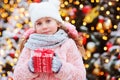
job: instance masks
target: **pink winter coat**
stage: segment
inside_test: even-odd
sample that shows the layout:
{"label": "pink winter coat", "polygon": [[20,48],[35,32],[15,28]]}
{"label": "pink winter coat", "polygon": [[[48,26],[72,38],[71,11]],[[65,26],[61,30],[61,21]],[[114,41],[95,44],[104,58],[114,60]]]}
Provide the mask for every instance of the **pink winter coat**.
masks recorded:
{"label": "pink winter coat", "polygon": [[59,72],[55,74],[56,73],[51,74],[43,73],[31,73],[28,68],[28,63],[30,56],[30,49],[26,48],[24,48],[19,58],[17,65],[15,66],[14,73],[14,77],[13,75],[14,80],[86,80],[86,72],[83,62],[81,54],[79,52],[75,43],[72,39],[67,39],[65,43],[62,43],[64,44],[58,47],[54,48],[55,53],[57,53],[62,62],[62,66]]}

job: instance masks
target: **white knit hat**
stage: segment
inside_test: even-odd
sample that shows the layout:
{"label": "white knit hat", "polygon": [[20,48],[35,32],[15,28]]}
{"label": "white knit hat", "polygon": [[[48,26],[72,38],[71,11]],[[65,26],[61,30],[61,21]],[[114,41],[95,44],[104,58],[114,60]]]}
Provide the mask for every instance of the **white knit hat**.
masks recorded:
{"label": "white knit hat", "polygon": [[57,20],[58,21],[62,23],[63,23],[63,21],[60,15],[59,10],[59,4],[60,4],[59,0],[50,0],[48,1],[44,2],[46,1],[39,3],[31,3],[29,7],[29,13],[32,24],[34,25],[37,20],[44,17],[50,17]]}

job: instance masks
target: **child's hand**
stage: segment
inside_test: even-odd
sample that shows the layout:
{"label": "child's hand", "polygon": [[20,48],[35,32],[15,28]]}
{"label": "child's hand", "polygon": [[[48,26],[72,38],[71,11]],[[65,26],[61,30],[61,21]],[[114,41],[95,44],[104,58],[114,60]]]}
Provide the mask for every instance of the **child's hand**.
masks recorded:
{"label": "child's hand", "polygon": [[67,28],[68,34],[71,36],[69,37],[76,38],[78,37],[78,31],[77,31],[75,26],[70,23],[66,22],[65,21],[64,26]]}
{"label": "child's hand", "polygon": [[52,71],[56,73],[59,72],[59,71],[62,66],[62,64],[58,56],[57,55],[53,57],[52,64]]}
{"label": "child's hand", "polygon": [[32,28],[28,29],[23,35],[23,38],[27,39],[28,37],[29,39],[30,34],[34,33],[36,31]]}

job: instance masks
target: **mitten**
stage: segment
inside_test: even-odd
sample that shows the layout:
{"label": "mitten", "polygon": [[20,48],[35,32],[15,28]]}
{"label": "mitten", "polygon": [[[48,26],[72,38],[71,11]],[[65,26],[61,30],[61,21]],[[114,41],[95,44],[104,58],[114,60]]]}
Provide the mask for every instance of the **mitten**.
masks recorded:
{"label": "mitten", "polygon": [[28,37],[29,39],[30,34],[35,33],[35,30],[32,28],[28,29],[23,35],[23,38],[27,39]]}
{"label": "mitten", "polygon": [[31,57],[30,60],[28,62],[28,68],[30,71],[30,72],[34,73],[33,61]]}
{"label": "mitten", "polygon": [[58,56],[54,56],[52,62],[52,71],[56,73],[58,73],[61,67],[62,67],[62,63],[59,58]]}
{"label": "mitten", "polygon": [[70,23],[66,22],[64,24],[65,28],[66,26],[67,31],[70,36],[70,37],[75,38],[79,37],[78,36],[78,31],[77,31],[75,26]]}

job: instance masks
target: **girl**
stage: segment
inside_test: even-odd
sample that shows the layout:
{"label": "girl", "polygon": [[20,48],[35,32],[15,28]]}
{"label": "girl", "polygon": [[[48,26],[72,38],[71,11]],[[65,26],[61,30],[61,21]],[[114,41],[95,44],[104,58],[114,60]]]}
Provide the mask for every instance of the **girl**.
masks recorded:
{"label": "girl", "polygon": [[[51,0],[51,1],[38,3],[32,3],[29,8],[30,17],[34,27],[34,31],[29,34],[30,35],[28,39],[26,38],[24,38],[28,40],[26,42],[24,39],[25,43],[23,48],[21,48],[21,52],[17,65],[15,66],[14,73],[14,77],[13,75],[14,80],[86,80],[86,71],[83,62],[82,58],[82,54],[84,54],[85,53],[81,53],[80,49],[82,45],[81,44],[79,41],[78,35],[74,36],[72,36],[76,34],[70,33],[69,34],[69,30],[65,27],[66,25],[60,16],[58,7],[54,6],[57,4],[52,4],[52,2],[50,2],[54,0]],[[52,64],[52,69],[53,73],[49,74],[50,73],[35,73],[34,70],[33,64],[31,58],[31,51],[36,49],[38,48],[44,48],[53,49],[56,55],[53,57]]]}

